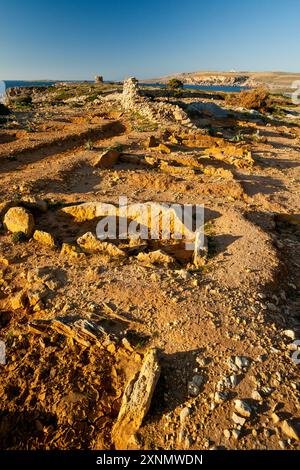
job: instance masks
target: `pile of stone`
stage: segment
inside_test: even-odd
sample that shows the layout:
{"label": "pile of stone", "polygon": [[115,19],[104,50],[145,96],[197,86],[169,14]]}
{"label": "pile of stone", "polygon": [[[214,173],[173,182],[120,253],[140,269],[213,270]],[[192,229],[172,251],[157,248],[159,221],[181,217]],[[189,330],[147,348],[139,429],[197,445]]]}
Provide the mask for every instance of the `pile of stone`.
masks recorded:
{"label": "pile of stone", "polygon": [[191,121],[185,111],[177,105],[164,102],[154,102],[140,93],[137,79],[132,77],[124,81],[123,92],[121,96],[121,104],[124,110],[137,112],[151,121],[159,123],[164,122],[173,124],[176,123],[184,127],[191,129],[196,129],[195,125]]}

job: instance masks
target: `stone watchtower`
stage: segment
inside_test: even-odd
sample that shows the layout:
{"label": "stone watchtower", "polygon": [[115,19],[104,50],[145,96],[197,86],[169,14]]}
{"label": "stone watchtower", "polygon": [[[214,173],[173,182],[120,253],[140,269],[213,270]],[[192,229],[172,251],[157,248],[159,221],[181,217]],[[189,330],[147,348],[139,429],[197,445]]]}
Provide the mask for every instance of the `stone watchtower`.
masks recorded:
{"label": "stone watchtower", "polygon": [[95,83],[103,83],[103,76],[97,75],[95,77]]}

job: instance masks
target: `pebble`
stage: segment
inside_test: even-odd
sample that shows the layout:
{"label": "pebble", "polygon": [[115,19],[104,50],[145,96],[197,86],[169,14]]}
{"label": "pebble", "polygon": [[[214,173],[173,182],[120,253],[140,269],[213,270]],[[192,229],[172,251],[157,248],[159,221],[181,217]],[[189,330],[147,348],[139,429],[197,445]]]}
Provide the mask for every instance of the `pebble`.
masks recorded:
{"label": "pebble", "polygon": [[231,434],[230,430],[226,429],[223,431],[223,433],[226,439],[230,439],[231,435]]}
{"label": "pebble", "polygon": [[188,391],[189,395],[193,397],[197,397],[198,396],[200,392],[200,388],[193,382],[189,382],[188,385]]}
{"label": "pebble", "polygon": [[225,401],[229,398],[229,393],[227,392],[219,392],[219,391],[215,393],[214,397],[214,401],[218,404],[223,403]]}
{"label": "pebble", "polygon": [[290,420],[284,420],[281,425],[281,429],[284,434],[288,437],[297,441],[299,441],[300,439],[300,434],[293,424]]}
{"label": "pebble", "polygon": [[247,418],[251,416],[252,412],[252,408],[251,407],[248,403],[243,400],[240,400],[238,399],[234,401],[234,405],[237,412],[242,416]]}
{"label": "pebble", "polygon": [[204,381],[204,377],[200,375],[195,375],[194,377],[193,375],[192,381],[196,386],[201,387],[201,385],[202,385]]}
{"label": "pebble", "polygon": [[235,375],[231,375],[230,378],[229,376],[231,384],[233,387],[237,386],[239,380],[238,375],[234,374]]}
{"label": "pebble", "polygon": [[250,365],[250,361],[247,357],[243,356],[236,356],[234,360],[236,366],[240,369],[244,368],[248,368]]}
{"label": "pebble", "polygon": [[253,390],[251,396],[254,400],[261,401],[262,401],[262,397],[258,390]]}
{"label": "pebble", "polygon": [[234,429],[232,431],[232,436],[234,440],[238,440],[240,436],[241,432],[240,430]]}
{"label": "pebble", "polygon": [[205,357],[198,356],[196,359],[196,361],[199,365],[200,367],[204,367],[208,364],[209,360],[208,358],[203,358]]}
{"label": "pebble", "polygon": [[295,332],[292,330],[286,330],[284,331],[283,332],[284,336],[288,337],[289,338],[294,341],[296,338]]}
{"label": "pebble", "polygon": [[285,442],[283,440],[279,440],[279,443],[278,441],[280,448],[285,449],[286,447]]}
{"label": "pebble", "polygon": [[240,416],[233,412],[232,417],[233,422],[236,424],[238,424],[242,426],[245,424],[246,420],[246,419]]}
{"label": "pebble", "polygon": [[180,413],[180,422],[183,423],[187,417],[191,414],[191,409],[188,407],[186,407],[182,409]]}

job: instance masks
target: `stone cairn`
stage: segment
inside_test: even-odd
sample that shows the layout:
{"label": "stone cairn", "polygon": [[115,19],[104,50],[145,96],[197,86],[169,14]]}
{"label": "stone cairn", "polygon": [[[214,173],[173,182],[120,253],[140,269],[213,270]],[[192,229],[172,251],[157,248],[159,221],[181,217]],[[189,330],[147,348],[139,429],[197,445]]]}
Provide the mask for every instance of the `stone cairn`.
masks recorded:
{"label": "stone cairn", "polygon": [[172,123],[176,122],[182,126],[192,129],[196,129],[196,126],[192,122],[184,111],[178,105],[162,102],[153,102],[148,98],[142,95],[141,95],[137,79],[133,77],[124,80],[123,91],[121,98],[121,105],[125,111],[134,111],[139,113],[151,121],[159,123],[163,121]]}

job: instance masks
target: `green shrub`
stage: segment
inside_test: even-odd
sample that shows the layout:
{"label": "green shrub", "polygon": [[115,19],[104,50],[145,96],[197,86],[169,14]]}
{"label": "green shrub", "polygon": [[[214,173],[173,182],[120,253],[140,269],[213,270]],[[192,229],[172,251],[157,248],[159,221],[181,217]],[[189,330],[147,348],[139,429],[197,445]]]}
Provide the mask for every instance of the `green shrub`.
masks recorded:
{"label": "green shrub", "polygon": [[181,80],[174,78],[170,80],[169,80],[167,84],[167,87],[172,90],[179,90],[183,88],[183,82]]}

